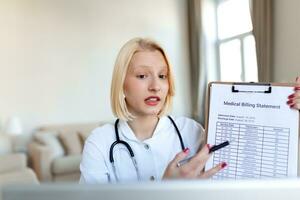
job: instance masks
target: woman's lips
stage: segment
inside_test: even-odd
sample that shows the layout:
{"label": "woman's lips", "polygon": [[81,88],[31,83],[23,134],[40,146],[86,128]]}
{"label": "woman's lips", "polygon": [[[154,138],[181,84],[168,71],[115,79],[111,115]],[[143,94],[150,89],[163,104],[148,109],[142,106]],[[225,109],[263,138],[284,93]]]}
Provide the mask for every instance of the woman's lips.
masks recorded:
{"label": "woman's lips", "polygon": [[158,96],[150,96],[145,99],[145,103],[150,106],[156,106],[158,103],[159,105],[160,99]]}

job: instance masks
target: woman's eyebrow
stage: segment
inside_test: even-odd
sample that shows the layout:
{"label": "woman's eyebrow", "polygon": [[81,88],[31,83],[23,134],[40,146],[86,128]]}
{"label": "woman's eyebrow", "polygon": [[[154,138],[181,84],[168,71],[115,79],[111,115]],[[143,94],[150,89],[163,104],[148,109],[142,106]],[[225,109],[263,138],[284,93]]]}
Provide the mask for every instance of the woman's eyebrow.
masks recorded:
{"label": "woman's eyebrow", "polygon": [[164,71],[168,72],[168,67],[164,67],[159,71]]}
{"label": "woman's eyebrow", "polygon": [[149,66],[141,65],[137,66],[132,67],[133,72],[134,71],[143,70],[148,70],[149,68]]}
{"label": "woman's eyebrow", "polygon": [[[150,65],[146,65],[140,64],[142,65],[138,65],[134,67],[144,67],[142,68],[146,67],[145,68],[153,67]],[[167,68],[169,67],[167,65],[163,65],[161,66],[157,66],[162,69]]]}
{"label": "woman's eyebrow", "polygon": [[[133,72],[139,71],[140,70],[151,71],[151,66],[145,65],[139,65],[137,66],[132,66],[131,69]],[[166,66],[163,66],[159,67],[158,71],[160,72],[163,71],[168,71],[168,67]]]}

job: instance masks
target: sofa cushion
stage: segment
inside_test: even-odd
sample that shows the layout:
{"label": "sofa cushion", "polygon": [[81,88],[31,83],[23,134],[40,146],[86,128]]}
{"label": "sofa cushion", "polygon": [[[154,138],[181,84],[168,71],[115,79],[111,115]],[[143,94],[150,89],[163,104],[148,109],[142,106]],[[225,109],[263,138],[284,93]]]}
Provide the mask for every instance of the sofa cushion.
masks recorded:
{"label": "sofa cushion", "polygon": [[24,168],[24,169],[17,171],[10,172],[8,173],[0,174],[0,186],[11,184],[23,184],[28,183],[32,184],[34,183],[38,183],[37,177],[36,176],[34,172],[29,168]]}
{"label": "sofa cushion", "polygon": [[53,155],[55,157],[63,156],[65,153],[65,152],[58,138],[57,137],[57,132],[45,131],[38,131],[34,136],[37,141],[42,144],[48,146],[52,149]]}
{"label": "sofa cushion", "polygon": [[62,132],[59,134],[59,138],[62,144],[67,155],[78,155],[82,153],[82,146],[79,135],[77,132]]}
{"label": "sofa cushion", "polygon": [[91,133],[91,131],[79,131],[79,133],[78,131],[79,135],[82,146],[84,146],[84,144],[87,138],[88,138]]}
{"label": "sofa cushion", "polygon": [[70,155],[62,157],[61,157],[54,159],[54,160],[52,164],[52,173],[56,175],[63,174],[71,173],[75,172],[79,172],[79,167],[81,159],[81,155]]}
{"label": "sofa cushion", "polygon": [[27,160],[26,155],[22,153],[15,153],[13,154],[1,155],[0,158],[1,163],[0,168],[0,173],[3,173],[8,172],[21,170],[26,168],[27,162],[26,164]]}

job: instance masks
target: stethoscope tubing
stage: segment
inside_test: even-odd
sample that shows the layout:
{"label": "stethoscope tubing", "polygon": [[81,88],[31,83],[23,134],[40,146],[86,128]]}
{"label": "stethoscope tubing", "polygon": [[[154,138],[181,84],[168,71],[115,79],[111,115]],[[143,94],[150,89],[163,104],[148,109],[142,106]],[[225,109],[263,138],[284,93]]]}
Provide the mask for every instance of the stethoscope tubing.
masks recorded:
{"label": "stethoscope tubing", "polygon": [[[109,154],[109,159],[113,169],[113,172],[117,182],[119,182],[119,179],[116,172],[116,169],[114,161],[113,151],[116,145],[121,144],[125,146],[129,153],[137,174],[138,180],[142,179],[141,178],[138,167],[136,159],[133,151],[130,145],[125,141],[120,139],[118,129],[119,118],[115,122],[114,126],[116,138],[116,141],[113,142],[110,147]],[[186,148],[185,147],[182,137],[178,128],[176,124],[173,119],[169,116],[168,116],[175,129],[179,139],[182,151]]]}

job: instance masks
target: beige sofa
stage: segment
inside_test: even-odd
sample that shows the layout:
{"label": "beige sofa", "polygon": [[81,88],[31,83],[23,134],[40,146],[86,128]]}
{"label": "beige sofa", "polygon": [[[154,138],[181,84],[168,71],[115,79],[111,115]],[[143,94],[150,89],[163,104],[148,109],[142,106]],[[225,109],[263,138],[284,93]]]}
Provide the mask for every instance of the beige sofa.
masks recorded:
{"label": "beige sofa", "polygon": [[0,169],[0,185],[13,184],[24,184],[31,183],[29,184],[35,183],[39,183],[35,174],[31,169],[27,167],[27,157],[25,154],[21,153],[15,153],[13,154],[1,155],[0,158],[0,164],[1,162]]}
{"label": "beige sofa", "polygon": [[85,140],[91,132],[94,129],[104,123],[90,123],[88,124],[79,124],[59,125],[45,126],[40,128],[34,133],[32,142],[29,143],[28,150],[32,166],[38,177],[41,182],[75,182],[79,181],[80,175],[79,165],[80,165],[82,149]]}

